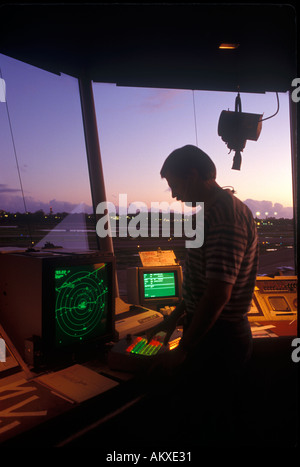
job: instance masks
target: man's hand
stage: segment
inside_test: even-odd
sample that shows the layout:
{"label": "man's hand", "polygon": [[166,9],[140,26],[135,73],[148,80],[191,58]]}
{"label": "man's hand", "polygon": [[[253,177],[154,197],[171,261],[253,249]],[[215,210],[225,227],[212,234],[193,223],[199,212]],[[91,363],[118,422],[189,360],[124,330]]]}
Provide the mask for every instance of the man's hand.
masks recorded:
{"label": "man's hand", "polygon": [[179,318],[181,317],[185,310],[185,304],[183,300],[180,303],[171,314],[155,327],[146,331],[146,336],[149,343],[150,339],[160,332],[165,332],[166,334],[164,338],[164,343],[166,346],[170,338],[176,327]]}
{"label": "man's hand", "polygon": [[148,344],[154,336],[160,335],[164,337],[163,338],[159,340],[166,346],[171,336],[174,331],[176,323],[173,323],[169,321],[164,321],[156,326],[155,328],[150,329],[146,331],[146,336]]}

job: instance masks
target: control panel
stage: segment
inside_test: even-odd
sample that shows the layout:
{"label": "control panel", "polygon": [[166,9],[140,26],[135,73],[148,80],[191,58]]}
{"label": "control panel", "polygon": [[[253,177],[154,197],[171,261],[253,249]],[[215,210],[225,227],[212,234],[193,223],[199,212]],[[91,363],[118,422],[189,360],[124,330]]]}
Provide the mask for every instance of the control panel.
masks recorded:
{"label": "control panel", "polygon": [[251,308],[248,315],[249,321],[260,320],[292,320],[297,318],[297,277],[293,276],[278,276],[273,278],[262,276],[264,277],[257,277],[255,289]]}
{"label": "control panel", "polygon": [[122,339],[114,345],[108,354],[108,364],[110,369],[114,370],[130,372],[136,372],[143,371],[153,363],[153,359],[159,354],[173,350],[178,346],[182,335],[182,329],[178,326],[174,331],[166,345],[164,344],[165,332],[158,332],[148,343],[146,336],[137,336],[128,334],[126,338]]}

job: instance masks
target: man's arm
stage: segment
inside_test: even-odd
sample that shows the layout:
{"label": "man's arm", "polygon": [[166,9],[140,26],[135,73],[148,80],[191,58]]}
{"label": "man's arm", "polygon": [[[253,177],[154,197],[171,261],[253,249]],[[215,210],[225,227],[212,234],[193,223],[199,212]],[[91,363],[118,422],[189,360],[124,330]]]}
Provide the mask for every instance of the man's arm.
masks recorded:
{"label": "man's arm", "polygon": [[193,350],[217,320],[223,309],[230,299],[232,291],[233,285],[226,282],[214,279],[210,279],[205,293],[196,305],[193,317],[191,322],[180,342],[180,346],[183,350],[188,351]]}
{"label": "man's arm", "polygon": [[176,307],[171,314],[155,327],[147,331],[146,334],[148,342],[149,342],[154,335],[161,331],[165,332],[166,334],[164,338],[164,343],[167,344],[169,339],[171,336],[174,330],[179,319],[183,314],[185,311],[185,303],[183,299]]}
{"label": "man's arm", "polygon": [[[188,328],[181,339],[179,346],[170,352],[163,353],[155,363],[151,370],[162,367],[164,376],[172,375],[173,371],[184,362],[189,353],[196,347],[203,337],[216,321],[231,296],[232,289],[233,285],[219,280],[210,279],[205,293],[196,305],[193,318]],[[180,315],[183,310],[183,304],[179,308],[174,310],[170,317],[168,329],[172,329]]]}

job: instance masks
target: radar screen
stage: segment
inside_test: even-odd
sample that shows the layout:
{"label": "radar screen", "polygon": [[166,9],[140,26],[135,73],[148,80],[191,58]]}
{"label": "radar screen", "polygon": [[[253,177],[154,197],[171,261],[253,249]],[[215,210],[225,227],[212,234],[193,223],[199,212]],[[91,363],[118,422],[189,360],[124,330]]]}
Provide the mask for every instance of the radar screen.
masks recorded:
{"label": "radar screen", "polygon": [[102,336],[107,332],[108,310],[109,306],[108,281],[108,273],[106,263],[77,266],[79,265],[55,269],[55,317],[56,345],[59,347],[72,344],[76,344]]}

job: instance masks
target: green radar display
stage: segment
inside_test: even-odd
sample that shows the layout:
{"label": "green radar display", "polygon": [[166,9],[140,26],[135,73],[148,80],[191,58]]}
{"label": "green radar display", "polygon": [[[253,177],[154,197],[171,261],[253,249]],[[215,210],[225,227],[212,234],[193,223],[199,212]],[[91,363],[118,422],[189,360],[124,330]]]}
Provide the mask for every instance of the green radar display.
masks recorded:
{"label": "green radar display", "polygon": [[106,332],[108,308],[108,280],[107,267],[105,263],[80,266],[71,266],[55,270],[55,317],[56,345],[60,347],[66,345],[75,344],[102,336]]}

